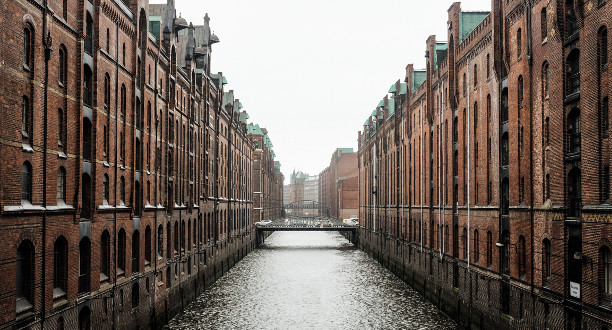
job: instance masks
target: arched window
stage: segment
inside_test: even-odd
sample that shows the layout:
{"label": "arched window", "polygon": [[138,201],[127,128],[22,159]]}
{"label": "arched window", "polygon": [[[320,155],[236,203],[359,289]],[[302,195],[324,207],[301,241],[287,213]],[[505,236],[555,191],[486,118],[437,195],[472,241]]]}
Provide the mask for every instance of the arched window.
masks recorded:
{"label": "arched window", "polygon": [[181,251],[185,251],[185,247],[186,243],[185,238],[185,222],[183,219],[181,223],[180,233]]}
{"label": "arched window", "polygon": [[123,66],[125,66],[126,60],[126,50],[125,43],[123,43],[122,48],[122,62]]}
{"label": "arched window", "polygon": [[474,88],[477,88],[478,84],[478,75],[477,64],[474,64],[473,71],[473,82]]}
{"label": "arched window", "polygon": [[509,144],[508,133],[504,133],[502,136],[501,141],[501,167],[505,167],[509,165]]}
{"label": "arched window", "polygon": [[93,20],[90,14],[88,13],[87,12],[86,21],[85,48],[85,52],[89,54],[89,55],[93,55]]}
{"label": "arched window", "polygon": [[33,56],[32,52],[33,48],[33,29],[30,24],[26,24],[26,27],[24,28],[23,39],[24,66],[25,70],[30,70],[32,67],[32,60]]}
{"label": "arched window", "polygon": [[121,115],[125,116],[126,114],[126,107],[127,103],[126,98],[126,88],[124,84],[121,85],[120,93],[120,97]]}
{"label": "arched window", "polygon": [[549,98],[550,81],[549,74],[549,66],[547,62],[544,62],[542,72],[542,86],[543,94],[544,98]]}
{"label": "arched window", "polygon": [[579,168],[575,167],[569,173],[567,178],[568,186],[568,203],[569,201],[568,210],[568,217],[573,218],[580,218],[581,214],[581,172]]}
{"label": "arched window", "polygon": [[53,298],[54,300],[66,296],[67,291],[68,277],[68,244],[64,236],[61,236],[56,239],[54,246],[54,275],[53,282],[54,280]]}
{"label": "arched window", "polygon": [[125,205],[125,178],[122,176],[121,175],[120,182],[120,187],[119,191],[120,201],[120,205]]}
{"label": "arched window", "polygon": [[526,277],[527,270],[526,259],[526,242],[525,237],[521,235],[519,238],[518,248],[519,264],[519,277],[523,279]]}
{"label": "arched window", "polygon": [[478,263],[479,261],[479,257],[480,253],[479,248],[479,233],[478,229],[475,229],[474,232],[474,236],[473,241],[474,239],[474,245],[473,249],[474,253],[474,263]]}
{"label": "arched window", "polygon": [[58,56],[58,82],[61,87],[64,87],[66,82],[66,52],[62,45],[59,47]]}
{"label": "arched window", "polygon": [[91,218],[91,180],[90,176],[86,173],[82,174],[81,209],[81,218],[87,219]]}
{"label": "arched window", "polygon": [[60,107],[58,110],[58,118],[57,116],[58,124],[58,146],[63,147],[65,144],[64,135],[65,137],[65,131],[64,120],[65,120],[63,111]]}
{"label": "arched window", "polygon": [[145,266],[146,266],[150,265],[151,259],[151,227],[147,225],[146,229],[145,230],[145,252],[144,256],[145,262]]}
{"label": "arched window", "polygon": [[610,249],[606,246],[602,246],[599,251],[599,288],[601,299],[609,304],[612,302],[612,255]]}
{"label": "arched window", "polygon": [[139,306],[139,286],[138,282],[135,282],[132,287],[131,296],[132,309],[133,308],[135,308]]}
{"label": "arched window", "polygon": [[179,243],[179,228],[178,221],[175,221],[174,228],[174,254],[176,254],[178,253]]}
{"label": "arched window", "polygon": [[30,240],[24,240],[18,248],[17,252],[16,275],[17,284],[16,289],[16,309],[17,315],[33,308],[34,296],[34,273],[35,269],[34,254],[34,246]]}
{"label": "arched window", "polygon": [[510,236],[508,231],[504,230],[502,234],[502,238],[501,243],[504,245],[501,247],[502,269],[502,273],[508,275],[509,275],[510,271]]}
{"label": "arched window", "polygon": [[57,182],[57,197],[56,195],[57,203],[60,204],[65,203],[66,197],[66,172],[63,166],[58,169]]}
{"label": "arched window", "polygon": [[601,183],[600,187],[601,191],[601,203],[610,203],[609,193],[610,189],[610,172],[609,167],[607,164],[603,169],[601,177]]}
{"label": "arched window", "polygon": [[68,3],[67,5],[68,0],[63,0],[62,11],[62,16],[65,21],[67,20],[68,8]]}
{"label": "arched window", "polygon": [[575,13],[574,5],[574,1],[572,0],[567,0],[565,4],[565,19],[566,33],[567,33],[566,37],[570,37],[574,35],[578,31],[579,27],[577,17]]}
{"label": "arched window", "polygon": [[567,91],[567,95],[569,95],[580,92],[580,54],[578,49],[574,49],[570,54],[567,59],[566,64],[566,69]]}
{"label": "arched window", "polygon": [[599,56],[600,68],[604,68],[608,63],[608,48],[607,29],[606,27],[602,27],[599,32],[599,46],[598,48],[599,52]]}
{"label": "arched window", "polygon": [[[56,329],[59,330],[64,330],[65,328],[65,322],[63,317],[59,317],[57,323]],[[63,0],[65,1],[67,0]]]}
{"label": "arched window", "polygon": [[463,93],[463,97],[466,97],[467,95],[467,85],[468,83],[466,78],[466,74],[464,71],[463,75],[462,84]]}
{"label": "arched window", "polygon": [[488,80],[490,77],[491,66],[490,61],[490,54],[487,54],[486,57],[486,76]]}
{"label": "arched window", "polygon": [[508,89],[506,88],[504,88],[502,92],[502,97],[501,116],[501,122],[504,123],[508,121]]}
{"label": "arched window", "polygon": [[163,256],[163,225],[160,224],[157,229],[157,257],[160,258]]}
{"label": "arched window", "polygon": [[106,50],[110,55],[110,32],[109,28],[107,28],[106,33]]}
{"label": "arched window", "polygon": [[601,121],[602,133],[603,137],[607,137],[609,134],[609,99],[606,95],[606,97],[604,97],[601,103]]}
{"label": "arched window", "polygon": [[139,232],[140,231],[136,230],[133,232],[132,239],[132,273],[136,273],[139,272],[140,268],[140,259],[139,261],[140,253],[140,239]]}
{"label": "arched window", "polygon": [[486,263],[488,268],[491,268],[492,266],[493,245],[492,237],[492,233],[493,232],[489,231],[487,233],[487,258]]}
{"label": "arched window", "polygon": [[32,168],[30,163],[27,161],[22,164],[21,185],[21,200],[22,204],[32,204]]}
{"label": "arched window", "polygon": [[126,234],[124,229],[122,228],[119,232],[118,239],[117,256],[118,254],[117,261],[117,276],[120,276],[125,275],[126,253]]}
{"label": "arched window", "polygon": [[544,239],[542,249],[542,269],[543,283],[543,287],[550,287],[551,275],[552,274],[551,267],[551,243],[549,239]]}
{"label": "arched window", "polygon": [[79,313],[78,320],[79,325],[78,328],[80,330],[89,330],[91,326],[90,316],[91,314],[89,307],[85,306],[84,306]]}
{"label": "arched window", "polygon": [[522,57],[522,31],[520,27],[517,31],[516,40],[517,46],[516,44],[517,54],[517,58],[519,61]]}
{"label": "arched window", "polygon": [[568,154],[570,155],[579,154],[581,151],[581,126],[580,109],[573,109],[570,113],[568,117],[567,135],[568,141]]}
{"label": "arched window", "polygon": [[103,205],[107,205],[109,202],[109,178],[107,174],[104,174],[103,177]]}
{"label": "arched window", "polygon": [[88,237],[81,238],[79,245],[79,281],[78,290],[79,294],[89,292],[90,290],[90,283],[91,255],[91,243]]}
{"label": "arched window", "polygon": [[142,195],[141,188],[139,180],[134,183],[134,195],[135,200],[134,207],[134,215],[139,217],[142,213],[142,201],[141,203]]}
{"label": "arched window", "polygon": [[21,123],[22,137],[27,139],[31,144],[32,140],[32,112],[30,104],[28,97],[24,96],[22,98],[22,118]]}
{"label": "arched window", "polygon": [[507,177],[502,180],[501,203],[502,201],[502,215],[509,215],[509,186],[509,180]]}
{"label": "arched window", "polygon": [[84,66],[83,85],[83,101],[85,105],[91,107],[93,104],[93,76],[92,71],[89,65],[85,64]]}
{"label": "arched window", "polygon": [[104,83],[104,106],[106,107],[110,107],[110,96],[111,90],[110,81],[110,77],[108,73],[105,74]]}
{"label": "arched window", "polygon": [[543,41],[547,36],[548,34],[547,9],[546,6],[545,8],[544,6],[541,11],[540,22],[541,20],[541,37]]}
{"label": "arched window", "polygon": [[467,230],[464,226],[463,230],[462,237],[463,259],[467,260],[468,250],[468,246],[467,248],[468,243],[468,239],[467,237],[468,235]]}
{"label": "arched window", "polygon": [[100,282],[108,281],[110,274],[110,261],[111,251],[110,234],[106,229],[101,235],[100,252]]}
{"label": "arched window", "polygon": [[524,93],[523,84],[523,79],[522,75],[518,77],[517,86],[517,103],[519,108],[523,108],[523,97]]}

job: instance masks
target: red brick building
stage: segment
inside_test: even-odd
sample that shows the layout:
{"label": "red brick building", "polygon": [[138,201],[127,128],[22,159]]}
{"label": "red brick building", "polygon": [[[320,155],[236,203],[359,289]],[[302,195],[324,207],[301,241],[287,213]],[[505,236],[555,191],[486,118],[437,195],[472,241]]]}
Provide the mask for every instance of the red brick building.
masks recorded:
{"label": "red brick building", "polygon": [[320,203],[322,210],[328,210],[326,215],[331,217],[343,219],[358,215],[358,184],[357,155],[352,148],[337,148],[332,155],[329,166],[319,174],[319,189]]}
{"label": "red brick building", "polygon": [[[176,16],[174,1],[151,6],[147,1],[126,0],[48,1],[14,0],[0,2],[0,35],[5,41],[0,47],[0,106],[2,110],[0,138],[0,217],[3,243],[0,252],[6,257],[1,267],[0,327],[91,328],[149,328],[164,324],[254,247],[253,216],[255,143],[248,137],[246,115],[232,91],[225,91],[226,77],[209,72],[213,45],[220,40],[211,32],[207,14],[201,25],[195,26]],[[271,191],[282,191],[282,179],[272,182]],[[280,196],[270,206],[280,211]]]}
{"label": "red brick building", "polygon": [[431,35],[425,42],[426,68],[418,71],[408,64],[405,80],[394,84],[367,119],[359,136],[359,211],[361,244],[464,326],[471,324],[484,328],[611,328],[612,288],[612,237],[609,162],[609,88],[607,27],[611,25],[612,7],[609,1],[548,1],[492,0],[491,12],[464,12],[456,2],[448,10],[446,43]]}

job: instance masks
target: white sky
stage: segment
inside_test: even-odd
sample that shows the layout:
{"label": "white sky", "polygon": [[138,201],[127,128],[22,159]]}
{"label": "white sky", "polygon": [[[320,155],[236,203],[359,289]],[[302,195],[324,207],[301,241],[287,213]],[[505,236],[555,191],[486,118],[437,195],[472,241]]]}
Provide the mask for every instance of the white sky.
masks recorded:
{"label": "white sky", "polygon": [[[211,28],[222,41],[213,47],[211,72],[223,72],[229,81],[226,90],[233,89],[250,115],[250,121],[268,129],[276,155],[287,182],[293,168],[315,175],[329,165],[332,153],[338,147],[351,147],[357,150],[357,132],[363,129],[363,123],[394,82],[405,77],[405,65],[413,63],[417,70],[424,67],[425,41],[429,35],[437,35],[437,41],[446,41],[447,11],[453,1],[441,0],[418,1],[406,0],[224,0],[218,1],[176,0],[177,12],[195,25],[202,25],[205,12],[209,14]],[[490,0],[462,0],[462,11],[490,11]],[[150,3],[165,3],[165,0],[150,0]]]}

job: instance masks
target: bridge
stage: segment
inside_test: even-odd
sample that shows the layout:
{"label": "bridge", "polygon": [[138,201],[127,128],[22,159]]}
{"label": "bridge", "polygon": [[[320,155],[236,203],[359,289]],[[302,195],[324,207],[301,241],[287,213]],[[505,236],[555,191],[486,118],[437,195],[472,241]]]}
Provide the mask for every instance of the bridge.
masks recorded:
{"label": "bridge", "polygon": [[324,217],[312,216],[303,216],[299,217],[293,217],[285,219],[277,219],[266,225],[256,225],[257,239],[257,246],[263,243],[266,237],[265,232],[286,231],[336,231],[342,233],[346,233],[349,235],[345,235],[354,245],[358,245],[358,226],[344,224],[342,220]]}

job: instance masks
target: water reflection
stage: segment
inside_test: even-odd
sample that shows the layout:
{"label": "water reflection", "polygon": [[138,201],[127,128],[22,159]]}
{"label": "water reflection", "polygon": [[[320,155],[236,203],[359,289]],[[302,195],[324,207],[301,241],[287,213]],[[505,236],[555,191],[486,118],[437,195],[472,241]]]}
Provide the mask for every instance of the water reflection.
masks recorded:
{"label": "water reflection", "polygon": [[353,329],[359,328],[412,329],[455,329],[455,324],[395,276],[352,245],[337,232],[276,232],[266,240],[264,245],[247,256],[214,285],[187,308],[185,312],[172,319],[168,328],[175,329]]}

